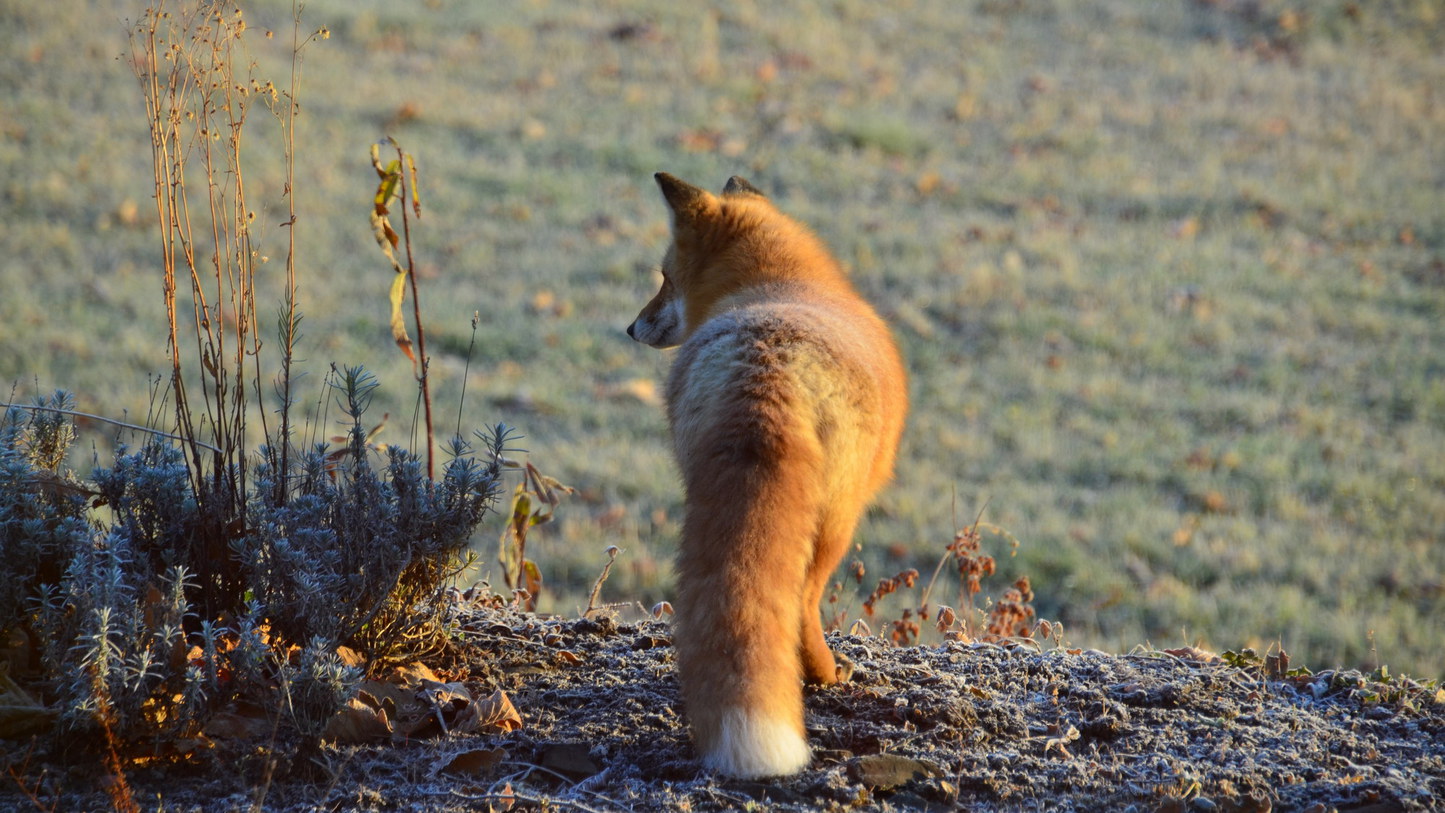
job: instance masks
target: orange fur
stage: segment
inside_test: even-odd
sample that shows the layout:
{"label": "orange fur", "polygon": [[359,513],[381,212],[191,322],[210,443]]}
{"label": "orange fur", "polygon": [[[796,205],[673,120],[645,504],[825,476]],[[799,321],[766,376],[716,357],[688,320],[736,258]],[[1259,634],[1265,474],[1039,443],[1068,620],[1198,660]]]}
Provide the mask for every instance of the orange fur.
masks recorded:
{"label": "orange fur", "polygon": [[686,492],[686,510],[678,556],[675,637],[683,694],[696,745],[706,767],[738,778],[795,774],[811,759],[803,722],[802,682],[833,683],[839,679],[837,665],[823,638],[818,605],[829,578],[847,549],[865,505],[890,477],[907,407],[906,382],[899,354],[885,324],[855,290],[819,238],[784,214],[747,182],[735,176],[719,197],[660,172],[656,178],[673,213],[673,241],[663,261],[663,287],[627,330],[630,336],[655,347],[680,346],[667,385],[668,417]]}

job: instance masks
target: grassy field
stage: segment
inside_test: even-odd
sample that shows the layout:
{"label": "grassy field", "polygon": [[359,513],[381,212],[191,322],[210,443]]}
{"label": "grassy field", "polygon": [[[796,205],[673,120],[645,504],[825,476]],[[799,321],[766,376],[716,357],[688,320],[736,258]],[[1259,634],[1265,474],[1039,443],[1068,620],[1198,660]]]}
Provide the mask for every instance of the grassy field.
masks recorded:
{"label": "grassy field", "polygon": [[[650,173],[663,169],[708,187],[741,173],[826,237],[895,326],[911,370],[913,407],[897,480],[859,532],[871,578],[912,566],[929,573],[952,533],[979,511],[1022,541],[1015,557],[998,538],[999,584],[1031,574],[1042,616],[1063,620],[1071,644],[1121,650],[1138,643],[1283,646],[1307,666],[1388,664],[1430,678],[1445,668],[1445,125],[1445,10],[1431,0],[1353,2],[1054,0],[694,4],[313,0],[303,19],[331,33],[305,50],[295,196],[310,403],[329,362],[367,364],[385,382],[375,410],[393,415],[383,441],[409,443],[416,410],[408,365],[390,344],[386,294],[392,273],[370,237],[368,145],[390,133],[419,157],[425,206],[417,243],[441,426],[511,423],[523,431],[534,463],[580,489],[531,545],[549,586],[543,608],[572,611],[599,571],[608,545],[625,548],[603,595],[648,603],[667,596],[681,501],[656,394],[669,357],[631,342],[622,330],[651,292],[667,229]],[[145,4],[0,2],[0,372],[19,398],[66,387],[87,411],[140,421],[166,361],[144,112],[127,60],[126,24]],[[284,210],[276,123],[258,106],[250,118],[248,182],[279,300]],[[290,5],[261,1],[247,7],[256,75],[283,83],[290,63]],[[473,312],[481,312],[465,402],[460,398]],[[104,451],[113,431],[94,426],[85,441]],[[500,522],[477,540],[490,559]]]}

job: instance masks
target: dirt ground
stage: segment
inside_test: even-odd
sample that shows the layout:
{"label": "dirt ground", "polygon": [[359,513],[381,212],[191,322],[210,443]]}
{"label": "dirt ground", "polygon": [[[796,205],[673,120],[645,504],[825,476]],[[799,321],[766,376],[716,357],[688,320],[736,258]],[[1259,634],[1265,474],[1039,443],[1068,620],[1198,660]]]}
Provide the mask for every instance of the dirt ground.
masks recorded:
{"label": "dirt ground", "polygon": [[[216,739],[188,764],[131,769],[129,782],[142,810],[303,810],[426,811],[497,810],[925,810],[1358,811],[1435,810],[1445,807],[1445,691],[1388,674],[1329,670],[1310,674],[1247,654],[1223,659],[1193,650],[1110,655],[1093,651],[960,643],[896,649],[875,638],[835,636],[830,643],[857,666],[852,682],[808,693],[807,722],[816,757],[810,769],[791,779],[767,782],[721,781],[700,772],[685,730],[666,623],[551,619],[478,609],[462,619],[466,646],[454,661],[435,667],[442,679],[461,682],[477,698],[505,693],[521,718],[520,727],[502,734],[439,733],[376,744],[326,747],[320,777],[301,778],[294,760],[276,760],[260,740]],[[90,767],[46,767],[38,754],[24,768],[26,788],[7,775],[0,787],[0,810],[105,810],[110,806]]]}

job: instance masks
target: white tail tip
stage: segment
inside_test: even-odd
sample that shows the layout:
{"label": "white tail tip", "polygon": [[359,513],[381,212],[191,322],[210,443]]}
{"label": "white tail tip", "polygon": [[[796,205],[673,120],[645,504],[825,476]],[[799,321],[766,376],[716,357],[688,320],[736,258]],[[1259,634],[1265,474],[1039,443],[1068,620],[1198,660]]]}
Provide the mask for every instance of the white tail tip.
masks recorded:
{"label": "white tail tip", "polygon": [[721,715],[721,725],[715,741],[709,746],[703,746],[702,762],[710,770],[732,777],[746,779],[790,775],[798,772],[811,761],[811,753],[805,737],[788,721],[764,717],[757,713],[738,708],[730,708]]}

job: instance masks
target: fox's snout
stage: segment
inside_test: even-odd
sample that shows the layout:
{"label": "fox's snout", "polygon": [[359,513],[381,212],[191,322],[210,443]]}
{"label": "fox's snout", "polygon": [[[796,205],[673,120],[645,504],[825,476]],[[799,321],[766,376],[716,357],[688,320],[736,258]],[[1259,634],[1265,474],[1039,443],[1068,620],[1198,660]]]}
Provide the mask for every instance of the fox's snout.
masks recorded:
{"label": "fox's snout", "polygon": [[656,348],[663,349],[678,346],[684,337],[683,316],[681,302],[674,295],[670,285],[664,284],[663,289],[642,310],[636,318],[627,328],[627,335],[637,341]]}

